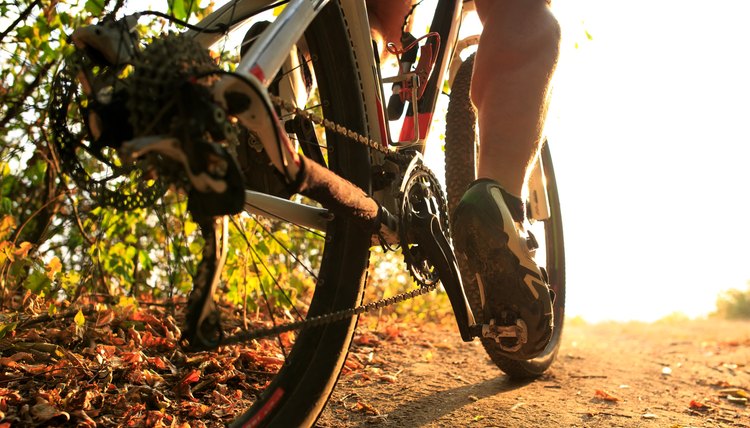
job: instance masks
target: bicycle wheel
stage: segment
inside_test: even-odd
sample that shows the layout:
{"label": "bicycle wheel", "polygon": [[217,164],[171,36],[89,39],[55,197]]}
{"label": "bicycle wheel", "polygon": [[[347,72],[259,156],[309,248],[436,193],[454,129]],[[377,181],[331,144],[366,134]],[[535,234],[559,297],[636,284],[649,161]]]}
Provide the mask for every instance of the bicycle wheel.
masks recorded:
{"label": "bicycle wheel", "polygon": [[[284,364],[250,409],[235,420],[231,426],[257,426],[300,427],[313,425],[329,398],[345,361],[356,323],[356,317],[345,320],[301,330],[288,351]],[[319,103],[326,118],[349,129],[364,134],[366,130],[363,104],[356,61],[351,50],[346,22],[338,2],[331,2],[318,16],[305,33],[305,40],[310,50],[310,57],[319,93]],[[307,310],[306,318],[354,307],[362,301],[364,283],[363,279],[369,257],[370,236],[346,219],[338,217],[331,222],[325,235],[313,239],[324,245],[317,274],[311,274],[316,285]],[[369,189],[370,178],[368,149],[336,133],[320,131],[320,136],[329,168],[364,189]],[[316,242],[309,242],[298,248],[315,248]],[[318,261],[310,261],[307,270],[313,270]],[[310,240],[310,232],[304,232],[302,240]],[[313,258],[309,253],[298,259]],[[276,225],[265,228],[272,232]],[[282,251],[291,253],[291,248]]]}
{"label": "bicycle wheel", "polygon": [[[565,271],[564,246],[559,196],[549,146],[546,141],[541,150],[540,156],[545,178],[550,215],[548,219],[533,222],[531,229],[541,245],[537,251],[537,262],[547,270],[550,287],[556,293],[553,307],[555,328],[551,340],[541,355],[536,358],[528,360],[515,360],[507,357],[501,350],[498,344],[492,339],[482,339],[483,346],[494,363],[510,377],[520,379],[539,376],[548,369],[555,359],[560,347],[565,303]],[[460,67],[452,84],[446,122],[445,157],[446,180],[449,205],[449,209],[452,214],[465,190],[476,178],[476,161],[479,143],[476,132],[476,114],[470,99],[470,87],[474,58],[473,54]],[[464,277],[463,281],[467,297],[472,308],[477,322],[483,322],[479,292],[475,279]]]}
{"label": "bicycle wheel", "polygon": [[[234,293],[226,298],[258,311],[251,330],[293,321],[300,322],[322,315],[352,308],[362,302],[365,273],[369,259],[370,235],[343,216],[333,217],[322,232],[266,216],[241,215],[231,221],[239,230],[228,239],[233,250],[226,263],[236,270],[224,269],[222,288]],[[221,123],[222,132],[207,130],[199,134],[202,143],[230,147],[247,176],[244,184],[252,190],[295,199],[300,203],[315,204],[298,196],[291,196],[250,131],[237,129],[216,112],[207,87],[219,71],[207,52],[184,36],[167,35],[138,50],[130,72],[124,77],[110,66],[92,67],[95,77],[105,76],[116,91],[123,87],[128,99],[116,117],[129,116],[136,135],[172,135],[182,142],[191,138],[185,124]],[[241,401],[251,407],[233,422],[233,426],[305,427],[313,425],[328,400],[345,361],[358,318],[352,316],[343,320],[259,339],[239,346],[230,364],[216,363],[207,368],[202,356],[185,360],[182,369],[194,368],[242,391]],[[297,105],[357,133],[366,135],[367,129],[357,63],[351,47],[348,28],[339,2],[330,2],[304,32],[304,54],[292,53],[299,65],[279,75],[272,87],[292,77],[303,82],[301,91],[317,91],[296,97],[307,105]],[[294,131],[303,150],[316,152],[317,156],[308,155],[364,190],[370,190],[369,148],[337,133],[316,127],[302,115],[278,111],[283,120],[301,118],[306,132]],[[119,167],[118,151],[105,146],[99,155],[83,112],[90,101],[69,75],[59,87],[54,119],[63,132],[54,132],[62,151],[73,162],[90,151],[96,154],[83,159],[86,165],[92,156],[107,168]],[[110,198],[98,201],[108,205],[132,194],[119,208],[129,210],[155,202],[170,183],[184,190],[184,168],[159,156],[150,156],[131,168],[133,175],[116,179],[134,188],[107,188]],[[203,236],[218,242],[203,256],[218,252],[220,238],[209,232]],[[239,319],[231,319],[224,331],[242,331]],[[209,387],[195,394],[198,400],[211,400]],[[81,182],[99,176],[78,168]],[[232,280],[244,287],[244,296],[236,286],[232,292]],[[188,246],[197,243],[192,238],[180,242]],[[223,52],[220,58],[237,57]]]}

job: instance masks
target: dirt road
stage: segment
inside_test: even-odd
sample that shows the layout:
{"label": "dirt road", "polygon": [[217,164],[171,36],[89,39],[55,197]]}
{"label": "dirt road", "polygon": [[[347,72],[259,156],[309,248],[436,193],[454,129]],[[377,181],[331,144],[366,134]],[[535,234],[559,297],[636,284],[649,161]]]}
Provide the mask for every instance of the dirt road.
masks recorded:
{"label": "dirt road", "polygon": [[512,383],[489,361],[478,342],[464,344],[452,326],[418,325],[419,329],[395,326],[379,327],[380,333],[357,336],[358,345],[349,361],[350,371],[343,375],[333,398],[318,425],[331,428],[356,427],[738,427],[750,427],[750,404],[747,399],[750,391],[750,322],[703,321],[609,324],[568,323],[565,327],[563,344],[557,361],[544,377],[529,383]]}

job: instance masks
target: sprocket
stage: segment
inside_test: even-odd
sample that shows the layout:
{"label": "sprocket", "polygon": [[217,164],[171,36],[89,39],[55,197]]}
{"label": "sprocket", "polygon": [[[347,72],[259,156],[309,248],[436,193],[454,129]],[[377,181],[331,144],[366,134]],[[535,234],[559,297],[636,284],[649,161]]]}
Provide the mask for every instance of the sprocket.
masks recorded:
{"label": "sprocket", "polygon": [[[124,64],[100,64],[92,60],[84,50],[78,50],[68,57],[52,88],[50,107],[50,119],[53,145],[60,158],[63,171],[73,179],[77,187],[86,191],[96,203],[126,210],[151,206],[165,193],[168,187],[182,179],[178,166],[153,153],[133,161],[124,161],[119,150],[123,142],[139,136],[152,135],[170,135],[180,137],[211,134],[213,140],[235,139],[235,131],[223,111],[211,103],[208,87],[217,77],[218,66],[208,53],[191,38],[174,34],[158,38],[135,55],[129,68]],[[201,114],[209,120],[194,120],[197,114]]]}
{"label": "sprocket", "polygon": [[127,108],[130,114],[129,120],[136,137],[147,135],[168,135],[179,134],[190,118],[178,116],[179,109],[177,96],[188,83],[208,87],[217,77],[218,67],[207,51],[191,38],[177,34],[171,34],[152,41],[133,61],[133,73],[127,78],[128,86]]}
{"label": "sprocket", "polygon": [[439,181],[433,172],[422,163],[421,159],[417,158],[408,171],[402,187],[401,198],[401,220],[400,237],[404,259],[414,280],[422,286],[431,286],[437,283],[439,279],[436,270],[425,254],[417,244],[413,244],[414,240],[411,235],[410,224],[412,214],[416,211],[413,207],[414,204],[426,202],[437,208],[436,213],[439,217],[440,224],[448,239],[450,236],[450,223],[447,213],[447,199]]}

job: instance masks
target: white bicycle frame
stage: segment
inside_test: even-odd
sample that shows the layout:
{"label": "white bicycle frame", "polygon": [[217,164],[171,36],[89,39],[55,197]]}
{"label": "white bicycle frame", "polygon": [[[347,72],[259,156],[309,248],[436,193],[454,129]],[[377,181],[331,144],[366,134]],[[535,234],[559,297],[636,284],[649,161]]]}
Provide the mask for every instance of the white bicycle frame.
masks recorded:
{"label": "white bicycle frame", "polygon": [[[265,89],[277,74],[291,58],[289,54],[303,35],[304,31],[323,7],[327,4],[329,0],[291,0],[279,15],[254,42],[234,72],[244,77],[244,82],[232,76],[224,77],[213,92],[215,97],[220,103],[229,90],[243,92],[249,97],[260,93],[267,97]],[[386,145],[385,119],[381,107],[381,90],[378,81],[378,72],[372,47],[369,23],[364,0],[342,2],[342,8],[347,19],[354,57],[361,74],[367,130],[367,137],[381,144]],[[245,207],[248,212],[296,223],[301,226],[324,231],[331,216],[324,209],[252,191],[246,191]],[[205,28],[232,24],[231,20],[239,16],[249,16],[275,2],[258,0],[242,0],[235,3],[226,4],[202,20],[197,26]],[[252,119],[250,114],[239,114],[238,118],[242,124],[260,135],[265,149],[276,165],[280,163],[289,169],[292,165],[289,158],[279,159],[276,131],[265,124]],[[208,49],[222,38],[223,34],[203,33],[191,30],[186,33]],[[252,89],[246,82],[255,82],[258,88]],[[295,65],[287,64],[288,69],[293,69]],[[234,22],[233,28],[243,24]]]}
{"label": "white bicycle frame", "polygon": [[[258,37],[244,56],[235,71],[244,78],[244,82],[232,76],[223,77],[214,91],[215,98],[221,103],[225,103],[224,96],[229,90],[244,92],[249,98],[254,94],[265,97],[267,105],[271,104],[265,89],[290,59],[289,52],[295,49],[305,30],[323,7],[327,4],[329,0],[290,0],[280,14]],[[344,0],[341,5],[346,20],[356,65],[360,73],[367,131],[367,137],[384,147],[388,146],[388,126],[383,110],[383,95],[370,32],[370,27],[364,0]],[[332,216],[324,209],[252,191],[246,191],[245,207],[248,212],[293,222],[301,226],[323,231]],[[243,22],[230,22],[238,16],[250,16],[275,2],[266,0],[242,0],[226,4],[201,21],[198,27],[211,28],[220,25],[237,27]],[[267,153],[276,165],[281,165],[288,170],[294,166],[288,155],[283,159],[279,159],[277,132],[265,123],[252,119],[250,114],[239,114],[238,118],[244,126],[260,135]],[[543,220],[549,217],[545,180],[540,166],[536,166],[530,181],[530,201],[532,217],[536,220]],[[186,34],[194,37],[202,46],[209,48],[223,38],[222,34],[198,32],[190,29]],[[372,161],[377,164],[383,162],[383,154],[372,153]],[[453,57],[454,63],[459,51],[454,45],[454,51],[447,52],[447,58]],[[257,88],[252,88],[247,82],[253,82]],[[288,69],[293,69],[294,65],[287,64]],[[476,38],[472,38],[468,43],[476,42]],[[377,198],[388,202],[387,197]]]}

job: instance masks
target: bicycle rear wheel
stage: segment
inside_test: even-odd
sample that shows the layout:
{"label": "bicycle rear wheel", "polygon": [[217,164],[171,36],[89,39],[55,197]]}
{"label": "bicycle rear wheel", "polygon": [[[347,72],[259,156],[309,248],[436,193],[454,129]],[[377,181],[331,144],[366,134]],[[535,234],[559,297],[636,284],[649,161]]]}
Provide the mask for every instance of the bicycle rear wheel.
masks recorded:
{"label": "bicycle rear wheel", "polygon": [[[305,328],[299,332],[281,368],[251,408],[233,422],[232,426],[273,426],[284,427],[313,425],[329,398],[345,361],[357,319],[351,318],[317,327]],[[305,33],[305,40],[309,48],[312,67],[317,84],[322,112],[327,119],[362,134],[366,133],[365,119],[356,61],[351,50],[346,22],[338,3],[332,1],[318,16]],[[315,280],[316,284],[305,318],[354,307],[362,301],[364,283],[363,279],[369,257],[370,236],[346,219],[338,217],[331,222],[323,240],[325,244]],[[322,132],[328,167],[343,177],[364,189],[369,189],[370,177],[368,148],[330,131]]]}
{"label": "bicycle rear wheel", "polygon": [[[322,231],[267,216],[242,214],[232,220],[238,230],[230,234],[227,267],[222,274],[223,298],[248,312],[256,311],[250,331],[291,322],[301,323],[314,317],[355,307],[362,302],[365,273],[369,259],[370,235],[342,215],[329,220]],[[212,357],[198,354],[182,362],[180,370],[198,370],[208,386],[196,391],[195,399],[208,402],[212,399],[210,386],[243,391],[236,399],[250,408],[233,422],[233,426],[307,427],[313,425],[326,404],[345,361],[358,318],[349,317],[344,320],[267,337],[237,346],[230,358],[206,362]],[[201,132],[201,142],[214,144],[234,153],[246,175],[244,185],[251,190],[292,199],[301,204],[315,205],[314,201],[289,194],[286,184],[272,168],[251,131],[238,129],[214,111],[210,118],[198,106],[215,106],[206,96],[213,74],[222,74],[206,51],[186,36],[170,35],[157,38],[135,54],[132,69],[124,77],[117,67],[91,67],[92,75],[129,96],[127,104],[116,103],[119,122],[125,123],[137,113],[137,135],[169,135],[182,142],[193,137],[184,125],[214,121],[231,128],[232,132]],[[117,149],[107,146],[98,150],[85,114],[93,99],[74,78],[79,70],[78,64],[65,73],[53,93],[52,121],[57,125],[53,135],[80,182],[109,176],[104,173],[125,164],[128,170],[106,181],[110,188],[88,186],[93,200],[110,205],[123,200],[117,207],[127,210],[155,204],[170,184],[185,190],[183,168],[159,155],[145,157],[135,165],[120,161]],[[339,1],[331,1],[309,26],[291,56],[297,65],[279,74],[271,86],[276,90],[293,79],[301,85],[297,105],[359,134],[368,134],[359,73],[346,22]],[[369,148],[337,133],[316,127],[305,114],[278,110],[279,117],[306,131],[291,130],[307,155],[366,191],[370,190]],[[185,240],[167,242],[180,255],[199,243],[184,225],[176,225],[184,232]],[[244,330],[236,310],[224,330],[234,334]],[[209,256],[227,241],[207,232],[204,236],[217,241],[206,246]],[[169,271],[182,261],[165,256]],[[237,58],[225,51],[218,58]],[[247,16],[235,16],[229,21],[243,21]],[[201,271],[191,273],[196,284]],[[95,165],[94,173],[82,167]]]}
{"label": "bicycle rear wheel", "polygon": [[[555,295],[554,306],[554,330],[551,340],[541,355],[536,358],[528,360],[515,360],[507,357],[501,350],[498,344],[492,339],[482,339],[483,346],[494,363],[510,377],[520,379],[539,376],[553,364],[560,347],[565,303],[565,271],[564,248],[560,202],[549,146],[546,141],[541,150],[540,157],[546,182],[546,188],[550,214],[548,219],[533,222],[531,230],[538,239],[540,246],[537,252],[537,262],[546,269],[549,279],[549,284]],[[474,58],[472,54],[461,66],[455,77],[451,90],[446,122],[445,159],[447,188],[449,209],[452,214],[465,190],[476,178],[476,162],[479,142],[476,131],[476,114],[470,99],[470,87]],[[466,293],[477,322],[483,322],[479,290],[474,278],[463,278]]]}

